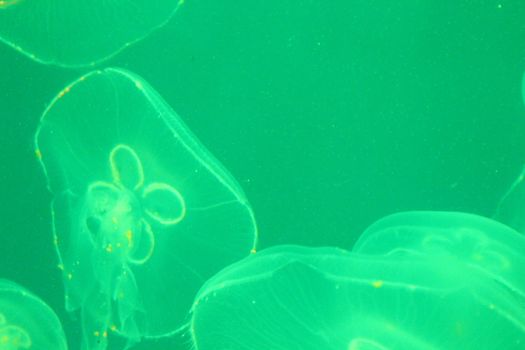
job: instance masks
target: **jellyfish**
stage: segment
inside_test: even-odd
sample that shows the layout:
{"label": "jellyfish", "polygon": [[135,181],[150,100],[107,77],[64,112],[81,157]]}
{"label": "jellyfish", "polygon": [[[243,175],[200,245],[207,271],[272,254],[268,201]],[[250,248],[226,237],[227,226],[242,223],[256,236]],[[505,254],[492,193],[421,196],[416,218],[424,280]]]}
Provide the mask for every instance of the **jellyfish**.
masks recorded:
{"label": "jellyfish", "polygon": [[18,4],[19,1],[24,1],[22,0],[0,0],[0,10],[5,9],[6,9],[11,6]]}
{"label": "jellyfish", "polygon": [[153,31],[166,24],[185,0],[152,0],[148,1],[128,0],[117,0],[98,2],[55,0],[0,0],[0,40],[32,59],[41,63],[69,67],[92,66],[110,58],[125,48],[147,36]]}
{"label": "jellyfish", "polygon": [[453,259],[474,268],[519,294],[525,299],[525,237],[509,227],[494,220],[477,215],[459,212],[448,212],[416,211],[398,213],[382,218],[370,226],[360,237],[354,246],[353,251],[365,254],[395,255],[406,256],[417,254],[422,255],[431,255],[440,259]]}
{"label": "jellyfish", "polygon": [[39,298],[29,291],[13,282],[8,280],[0,279],[0,350],[21,350],[25,349],[40,350],[47,350],[51,349],[62,350],[66,350],[67,346],[65,336],[60,322],[58,318],[51,308]]}
{"label": "jellyfish", "polygon": [[194,296],[203,283],[220,269],[255,251],[257,232],[254,215],[243,191],[233,177],[201,144],[177,115],[149,84],[133,73],[121,69],[109,68],[104,70],[91,72],[75,81],[58,94],[43,114],[35,136],[36,155],[42,166],[50,190],[54,197],[52,201],[53,235],[65,286],[67,311],[80,311],[85,349],[105,349],[109,334],[116,334],[134,343],[143,338],[154,338],[172,335],[185,327]]}
{"label": "jellyfish", "polygon": [[[497,249],[515,232],[490,220],[450,213],[407,214],[385,219],[372,226],[354,252],[332,247],[313,248],[294,246],[278,246],[262,250],[224,269],[209,280],[197,294],[192,309],[188,332],[195,350],[220,349],[240,350],[273,349],[431,350],[446,349],[522,349],[525,342],[525,299],[514,278],[518,272],[524,273],[525,265],[513,265],[515,275],[496,263],[517,263],[512,255],[501,257],[508,251]],[[482,220],[478,226],[488,229],[497,238],[489,243],[489,235],[479,237],[468,225],[478,219]],[[510,238],[506,243],[512,245],[518,241]],[[482,240],[479,244],[473,242],[477,236]],[[476,259],[486,259],[486,265]],[[497,227],[504,232],[491,231]]]}

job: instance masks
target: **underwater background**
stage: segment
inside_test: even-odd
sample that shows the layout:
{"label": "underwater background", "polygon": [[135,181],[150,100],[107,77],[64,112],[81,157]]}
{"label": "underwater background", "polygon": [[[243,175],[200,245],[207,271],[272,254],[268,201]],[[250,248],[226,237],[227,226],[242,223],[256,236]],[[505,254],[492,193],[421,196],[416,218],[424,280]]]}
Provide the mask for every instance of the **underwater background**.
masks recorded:
{"label": "underwater background", "polygon": [[[233,1],[187,0],[168,24],[98,67],[116,66],[132,70],[148,81],[171,105],[197,137],[237,179],[253,207],[259,230],[259,249],[279,244],[350,247],[362,231],[374,220],[401,210],[455,210],[491,216],[504,193],[520,172],[525,162],[525,113],[521,93],[521,81],[525,65],[525,4],[521,1],[344,1]],[[25,286],[50,305],[64,325],[70,349],[78,349],[80,338],[78,324],[65,312],[63,286],[52,241],[49,204],[51,197],[34,153],[33,141],[38,121],[47,104],[65,86],[92,68],[69,69],[36,63],[2,43],[0,57],[0,276]],[[167,339],[134,347],[140,349],[188,348],[188,339]]]}

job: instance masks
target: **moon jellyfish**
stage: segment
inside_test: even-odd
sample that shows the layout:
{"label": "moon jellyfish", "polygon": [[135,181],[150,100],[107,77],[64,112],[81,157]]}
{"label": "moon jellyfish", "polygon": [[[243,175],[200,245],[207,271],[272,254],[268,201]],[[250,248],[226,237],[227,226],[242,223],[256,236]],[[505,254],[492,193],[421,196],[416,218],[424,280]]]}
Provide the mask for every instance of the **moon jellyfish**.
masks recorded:
{"label": "moon jellyfish", "polygon": [[152,0],[148,1],[124,0],[99,1],[95,2],[74,0],[0,0],[0,40],[34,60],[43,63],[70,67],[94,65],[113,56],[128,46],[140,40],[169,21],[184,0]]}
{"label": "moon jellyfish", "polygon": [[0,279],[0,350],[20,350],[24,349],[41,350],[47,350],[51,349],[62,350],[66,350],[67,346],[64,333],[60,322],[56,315],[49,306],[36,296],[27,290],[11,281]]}
{"label": "moon jellyfish", "polygon": [[374,223],[364,232],[356,243],[353,250],[357,253],[401,256],[418,254],[432,256],[443,260],[451,259],[474,268],[518,294],[525,300],[525,237],[509,227],[490,219],[472,214],[457,212],[403,212],[388,216]]}
{"label": "moon jellyfish", "polygon": [[58,94],[43,114],[35,138],[36,154],[44,170],[49,188],[53,195],[52,210],[54,238],[64,279],[67,311],[80,310],[85,349],[105,349],[109,333],[116,333],[133,343],[144,337],[153,338],[171,335],[184,327],[195,294],[204,282],[219,270],[254,251],[257,237],[255,221],[251,208],[241,188],[231,175],[199,142],[178,116],[143,79],[127,71],[113,68],[87,74],[71,84]]}
{"label": "moon jellyfish", "polygon": [[[406,220],[406,227],[401,216],[389,232],[389,222],[385,220],[381,237],[389,242],[368,255],[362,244],[360,253],[333,248],[311,248],[292,246],[278,246],[254,254],[224,269],[208,281],[197,294],[192,309],[192,318],[188,329],[195,350],[221,349],[238,350],[281,349],[422,350],[455,349],[475,350],[484,349],[522,349],[525,342],[525,298],[509,284],[502,283],[503,277],[494,280],[497,268],[492,266],[492,276],[482,268],[483,264],[467,263],[467,256],[444,254],[442,250],[460,251],[464,248],[494,261],[499,259],[496,248],[473,249],[475,236],[469,236],[462,240],[459,233],[454,233],[453,224],[445,235],[452,234],[453,238],[448,241],[435,232],[432,225],[427,225],[428,247],[401,243],[407,250],[393,250],[386,247],[395,245],[396,239],[403,239],[407,227],[417,227],[415,220]],[[514,267],[516,272],[525,270],[522,265]],[[503,240],[505,233],[494,232]],[[368,240],[366,246],[372,248],[372,241]],[[374,240],[373,244],[381,244],[381,240]],[[457,217],[456,225],[464,218]],[[499,266],[504,277],[506,270]],[[422,215],[420,223],[426,223]]]}

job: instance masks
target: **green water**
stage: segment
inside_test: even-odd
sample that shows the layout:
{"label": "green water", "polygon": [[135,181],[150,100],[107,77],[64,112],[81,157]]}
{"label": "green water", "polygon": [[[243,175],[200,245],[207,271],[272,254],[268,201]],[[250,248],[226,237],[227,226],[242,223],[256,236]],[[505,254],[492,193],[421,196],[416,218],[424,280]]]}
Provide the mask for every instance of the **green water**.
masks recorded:
{"label": "green water", "polygon": [[[392,6],[392,1],[230,1],[188,0],[166,26],[99,66],[119,66],[140,74],[161,94],[199,139],[232,174],[244,190],[255,212],[260,234],[260,249],[278,244],[329,245],[350,248],[361,232],[374,220],[400,210],[456,210],[491,216],[503,194],[518,175],[525,161],[525,112],[521,96],[521,79],[525,66],[525,4],[520,1],[483,1],[471,2],[443,1],[404,1]],[[0,277],[20,283],[47,302],[58,315],[64,326],[70,349],[79,349],[80,328],[64,309],[64,289],[53,244],[49,204],[51,197],[45,186],[45,178],[34,155],[33,140],[39,118],[50,101],[63,87],[91,69],[67,69],[39,64],[2,44],[0,48],[0,185],[2,203],[0,215]],[[188,339],[173,339],[141,347],[149,349],[186,348]]]}

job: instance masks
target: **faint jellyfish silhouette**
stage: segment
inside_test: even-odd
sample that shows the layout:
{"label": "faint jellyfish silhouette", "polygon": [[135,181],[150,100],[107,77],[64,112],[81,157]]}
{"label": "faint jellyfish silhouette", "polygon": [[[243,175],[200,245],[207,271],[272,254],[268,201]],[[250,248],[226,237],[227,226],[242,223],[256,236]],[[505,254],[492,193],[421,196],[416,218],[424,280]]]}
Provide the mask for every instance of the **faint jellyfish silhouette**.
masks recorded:
{"label": "faint jellyfish silhouette", "polygon": [[24,0],[0,0],[0,11],[4,9],[6,9],[11,6],[16,5],[22,1]]}
{"label": "faint jellyfish silhouette", "polygon": [[409,255],[413,254],[430,255],[445,259],[450,258],[469,265],[525,297],[525,237],[509,227],[491,219],[472,214],[457,212],[449,212],[414,211],[393,214],[379,220],[370,226],[360,237],[352,250],[362,254],[389,255]]}
{"label": "faint jellyfish silhouette", "polygon": [[24,288],[11,281],[0,279],[0,350],[20,350],[24,349],[43,350],[53,349],[62,350],[66,350],[67,346],[64,333],[60,322],[53,310],[39,298]]}
{"label": "faint jellyfish silhouette", "polygon": [[110,58],[128,46],[142,39],[156,29],[166,24],[185,0],[152,0],[148,1],[128,0],[116,0],[97,2],[54,0],[0,0],[0,40],[34,60],[43,63],[69,67],[74,67],[94,65]]}
{"label": "faint jellyfish silhouette", "polygon": [[52,211],[55,240],[66,289],[66,307],[70,312],[80,308],[85,349],[105,349],[108,333],[116,333],[133,343],[144,337],[152,338],[170,335],[184,328],[194,296],[203,283],[220,269],[240,259],[255,249],[257,234],[253,212],[242,190],[234,179],[198,141],[177,115],[147,83],[132,73],[119,69],[108,69],[87,74],[64,89],[45,111],[35,137],[36,154],[41,162],[51,191],[54,195]]}

